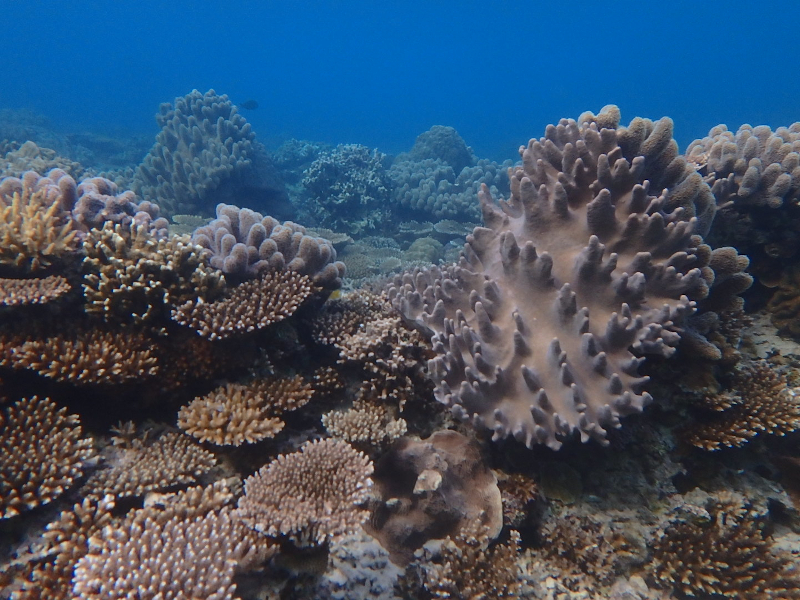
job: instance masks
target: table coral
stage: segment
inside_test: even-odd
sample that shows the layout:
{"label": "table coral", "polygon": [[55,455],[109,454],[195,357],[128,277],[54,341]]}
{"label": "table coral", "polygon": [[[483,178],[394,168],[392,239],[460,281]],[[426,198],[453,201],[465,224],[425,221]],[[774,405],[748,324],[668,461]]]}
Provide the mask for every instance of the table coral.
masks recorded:
{"label": "table coral", "polygon": [[43,304],[59,298],[68,292],[72,288],[64,277],[57,275],[52,275],[44,278],[22,279],[16,279],[0,278],[0,305],[11,306],[37,304]]}
{"label": "table coral", "polygon": [[79,417],[67,414],[66,408],[59,408],[50,399],[35,397],[20,400],[0,414],[0,519],[9,518],[40,505],[49,503],[62,494],[81,474],[83,466],[94,454],[91,441],[83,437]]}
{"label": "table coral", "polygon": [[577,121],[565,119],[519,151],[523,162],[511,175],[511,198],[495,203],[485,186],[480,195],[485,225],[469,236],[459,265],[421,270],[396,278],[388,293],[407,320],[430,336],[437,356],[428,364],[438,397],[458,417],[489,428],[497,440],[511,435],[530,446],[539,442],[556,449],[576,431],[583,441],[593,439],[606,444],[606,427],[618,427],[622,416],[641,411],[653,398],[642,389],[647,380],[637,375],[641,354],[670,355],[680,336],[672,330],[692,312],[691,298],[705,298],[709,290],[701,270],[710,253],[698,255],[699,235],[709,228],[716,207],[710,189],[677,152],[670,120],[634,119],[628,127],[619,127],[619,109],[607,106],[599,115],[585,114]]}

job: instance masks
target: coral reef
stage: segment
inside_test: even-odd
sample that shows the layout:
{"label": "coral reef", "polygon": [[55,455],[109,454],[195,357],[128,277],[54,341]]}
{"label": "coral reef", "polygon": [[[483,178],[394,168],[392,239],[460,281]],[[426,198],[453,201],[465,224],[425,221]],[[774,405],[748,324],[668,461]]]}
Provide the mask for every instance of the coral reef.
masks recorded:
{"label": "coral reef", "polygon": [[368,512],[360,506],[368,499],[372,483],[373,465],[365,455],[357,451],[344,441],[329,439],[307,442],[297,452],[282,455],[245,480],[244,493],[239,502],[240,515],[245,524],[268,537],[286,536],[298,543],[321,543],[356,530],[367,518]]}
{"label": "coral reef", "polygon": [[281,224],[271,217],[265,217],[254,211],[220,203],[216,208],[217,218],[208,225],[197,229],[192,236],[193,242],[211,251],[210,265],[228,274],[251,279],[266,271],[287,269],[311,277],[315,284],[326,289],[337,289],[341,284],[341,278],[344,274],[344,264],[336,261],[336,252],[331,243],[324,239],[306,235],[304,227],[288,222]]}
{"label": "coral reef", "polygon": [[37,506],[51,502],[71,486],[80,475],[83,467],[94,453],[90,440],[83,438],[79,418],[74,415],[68,415],[65,408],[59,408],[50,399],[34,397],[23,398],[0,414],[0,504],[0,519],[12,517]]}
{"label": "coral reef", "polygon": [[44,278],[22,279],[16,279],[0,278],[0,304],[7,306],[38,304],[43,304],[56,299],[67,293],[72,288],[64,277],[57,275],[52,275]]}
{"label": "coral reef", "polygon": [[731,496],[709,501],[704,508],[688,506],[684,508],[685,515],[676,517],[667,523],[653,543],[653,552],[656,559],[653,569],[653,577],[662,584],[690,597],[731,598],[751,598],[755,600],[774,598],[790,599],[800,597],[800,580],[790,572],[791,559],[773,552],[769,538],[764,529],[764,516],[744,499]]}
{"label": "coral reef", "polygon": [[[701,271],[703,252],[698,255],[699,237],[693,234],[707,230],[716,209],[709,189],[678,153],[669,118],[654,122],[636,118],[627,128],[619,126],[619,110],[608,106],[598,115],[589,114],[548,127],[545,137],[521,148],[522,164],[511,173],[511,199],[495,204],[485,185],[480,196],[486,228],[477,228],[468,239],[460,265],[414,272],[395,279],[388,293],[405,318],[428,334],[438,355],[428,366],[437,387],[435,395],[461,419],[471,419],[493,431],[496,439],[512,435],[526,444],[543,443],[555,449],[577,430],[583,440],[593,439],[606,444],[606,427],[618,427],[620,417],[640,411],[653,398],[641,388],[647,381],[636,374],[641,360],[630,353],[669,356],[680,337],[672,328],[693,311],[689,296],[703,299],[709,291]],[[652,197],[648,189],[664,191]]]}
{"label": "coral reef", "polygon": [[201,299],[191,300],[179,306],[172,311],[172,317],[176,322],[194,329],[201,335],[211,340],[222,339],[235,334],[242,334],[266,327],[290,316],[302,305],[304,301],[318,291],[308,276],[291,271],[271,271],[255,280],[245,282],[233,288],[225,298],[214,302],[205,302]]}

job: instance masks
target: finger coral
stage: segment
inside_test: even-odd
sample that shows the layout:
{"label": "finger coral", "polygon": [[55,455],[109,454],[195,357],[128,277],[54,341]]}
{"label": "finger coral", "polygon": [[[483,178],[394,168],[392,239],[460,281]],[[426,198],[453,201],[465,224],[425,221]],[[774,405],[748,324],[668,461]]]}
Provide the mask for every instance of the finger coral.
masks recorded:
{"label": "finger coral", "polygon": [[114,333],[97,330],[78,330],[71,332],[67,331],[52,337],[33,337],[10,349],[11,366],[35,371],[46,377],[76,384],[119,384],[143,379],[158,372],[157,361],[152,344],[142,336],[134,333]]}
{"label": "finger coral", "polygon": [[178,426],[185,432],[202,441],[222,445],[238,446],[244,443],[253,443],[276,436],[285,425],[277,416],[288,410],[293,410],[308,402],[314,390],[299,377],[260,382],[248,385],[233,384],[229,383],[193,401],[178,412]]}
{"label": "finger coral", "polygon": [[172,317],[176,322],[194,329],[201,335],[211,340],[223,339],[233,335],[239,335],[267,327],[292,315],[306,299],[319,290],[307,276],[290,271],[271,271],[257,279],[245,282],[232,289],[226,298],[212,302],[190,300],[172,310]]}
{"label": "finger coral", "polygon": [[8,518],[40,505],[49,503],[63,493],[81,474],[83,466],[94,455],[91,440],[83,438],[79,418],[74,415],[68,415],[65,408],[59,409],[50,399],[34,397],[20,400],[0,414],[0,518]]}
{"label": "finger coral", "polygon": [[110,449],[110,465],[95,472],[81,489],[87,497],[101,497],[108,494],[116,497],[139,496],[151,491],[194,482],[201,475],[216,465],[214,455],[198,446],[187,436],[169,431],[150,443],[137,439],[128,447],[114,448]]}
{"label": "finger coral", "polygon": [[619,109],[609,106],[598,115],[589,114],[548,127],[544,137],[520,149],[522,164],[511,173],[511,199],[496,204],[484,186],[480,198],[486,227],[477,227],[468,239],[459,265],[413,272],[397,278],[389,289],[390,298],[406,319],[431,337],[436,357],[428,364],[438,397],[459,419],[470,419],[494,432],[495,439],[513,436],[529,446],[540,442],[556,450],[577,431],[584,442],[590,439],[606,444],[606,427],[620,427],[620,417],[641,411],[653,398],[642,388],[648,379],[638,376],[639,355],[671,355],[680,337],[672,328],[694,310],[690,298],[701,299],[709,292],[701,270],[710,253],[697,254],[700,236],[710,225],[716,207],[709,188],[678,153],[669,118],[655,122],[637,118],[627,127],[619,127]]}
{"label": "finger coral", "polygon": [[210,264],[227,274],[252,278],[271,270],[288,270],[309,276],[317,286],[327,289],[338,289],[341,285],[341,279],[344,275],[344,264],[336,261],[336,251],[328,240],[306,234],[305,228],[289,221],[281,224],[272,217],[262,215],[249,209],[219,203],[216,210],[217,218],[208,225],[197,229],[192,236],[193,242],[211,252]]}
{"label": "finger coral", "polygon": [[57,275],[52,275],[44,278],[28,279],[16,279],[0,278],[0,305],[10,306],[34,304],[44,304],[60,297],[68,292],[72,288],[64,277]]}
{"label": "finger coral", "polygon": [[305,443],[297,452],[282,455],[245,480],[244,495],[239,501],[239,512],[244,523],[253,529],[268,536],[286,536],[299,543],[320,543],[356,530],[368,516],[368,512],[360,506],[368,499],[372,483],[373,466],[368,457],[341,440],[327,439]]}
{"label": "finger coral", "polygon": [[70,213],[75,194],[75,182],[61,170],[54,170],[47,179],[32,171],[25,173],[22,179],[6,178],[0,181],[0,264],[10,265],[27,272],[34,271],[50,266],[64,257],[75,252],[78,246],[77,232],[74,228]]}
{"label": "finger coral", "polygon": [[107,319],[142,323],[168,314],[167,308],[199,298],[210,299],[220,294],[224,286],[224,277],[217,271],[207,265],[204,251],[190,242],[188,236],[157,239],[144,227],[136,225],[125,226],[108,222],[99,230],[91,230],[84,243],[84,268],[86,272],[84,287],[87,312],[103,315]]}
{"label": "finger coral", "polygon": [[773,435],[782,436],[800,429],[800,397],[797,389],[790,388],[786,380],[775,372],[767,362],[758,362],[749,367],[743,367],[734,377],[731,390],[706,398],[704,407],[713,413],[704,420],[690,425],[685,433],[686,440],[694,446],[713,451],[728,447],[740,447],[758,435]]}
{"label": "finger coral", "polygon": [[675,517],[668,522],[653,543],[654,562],[652,568],[654,578],[664,586],[690,597],[768,599],[779,598],[788,600],[800,597],[800,581],[789,572],[792,560],[772,551],[770,539],[764,529],[765,524],[763,516],[745,501],[731,498],[709,500],[705,509],[694,510],[688,515]]}

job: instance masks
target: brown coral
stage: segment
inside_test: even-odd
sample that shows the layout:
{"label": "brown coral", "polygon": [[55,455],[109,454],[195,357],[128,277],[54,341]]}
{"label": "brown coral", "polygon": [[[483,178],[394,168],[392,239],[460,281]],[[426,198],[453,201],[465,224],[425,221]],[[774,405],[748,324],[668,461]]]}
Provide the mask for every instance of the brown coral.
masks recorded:
{"label": "brown coral", "polygon": [[119,384],[143,379],[158,373],[157,361],[152,343],[138,333],[114,333],[97,330],[78,330],[46,338],[32,338],[11,349],[11,363],[14,367],[33,370],[44,376],[57,380],[78,384]]}
{"label": "brown coral", "polygon": [[224,287],[224,278],[221,273],[207,265],[206,251],[190,242],[188,236],[174,236],[167,239],[156,238],[146,227],[133,224],[125,225],[106,222],[102,229],[91,229],[84,243],[84,268],[87,272],[84,285],[87,312],[101,314],[107,319],[142,323],[168,314],[168,308],[192,300],[209,300],[219,295]]}
{"label": "brown coral", "polygon": [[271,271],[259,279],[246,282],[234,288],[226,298],[215,302],[205,302],[189,301],[173,310],[172,318],[179,323],[195,329],[199,334],[212,340],[225,338],[237,334],[242,334],[266,327],[292,315],[306,299],[317,291],[308,276],[301,275],[293,271]]}
{"label": "brown coral", "polygon": [[686,440],[692,445],[712,451],[727,447],[740,447],[759,435],[785,435],[800,428],[800,399],[798,391],[789,387],[786,379],[777,374],[769,364],[763,361],[741,369],[734,377],[732,391],[725,391],[705,399],[704,407],[713,412],[705,421],[691,425],[685,433]]}
{"label": "brown coral", "polygon": [[51,400],[34,396],[17,402],[0,415],[0,518],[8,518],[40,505],[49,503],[63,493],[80,476],[83,466],[94,454],[90,440],[81,437],[82,431],[77,415],[68,415],[65,408],[59,409]]}
{"label": "brown coral", "polygon": [[56,168],[46,178],[31,171],[25,173],[21,179],[7,178],[0,181],[0,264],[12,265],[24,271],[36,271],[55,263],[63,257],[72,253],[77,249],[78,242],[69,211],[76,193],[74,180]]}
{"label": "brown coral", "polygon": [[654,562],[652,568],[653,577],[663,585],[691,597],[738,598],[757,600],[800,598],[800,581],[788,571],[791,562],[789,558],[772,552],[770,540],[764,529],[765,525],[764,517],[745,501],[728,498],[710,500],[704,509],[694,509],[687,515],[677,517],[668,522],[653,543]]}
{"label": "brown coral", "polygon": [[195,482],[199,476],[208,471],[217,464],[214,455],[204,450],[194,443],[187,436],[169,431],[150,443],[139,439],[134,440],[130,447],[112,448],[108,450],[110,466],[95,472],[88,480],[82,490],[85,495],[91,497],[99,497],[109,494],[117,497],[138,496],[154,490]]}
{"label": "brown coral", "polygon": [[68,292],[72,288],[65,278],[57,275],[53,275],[44,278],[32,279],[16,279],[0,278],[0,305],[10,306],[34,304],[44,304],[60,297]]}
{"label": "brown coral", "polygon": [[406,421],[401,418],[394,418],[390,410],[385,405],[356,400],[350,409],[330,411],[322,415],[322,423],[330,435],[344,440],[359,448],[366,450],[371,450],[383,448],[406,433],[407,427]]}
{"label": "brown coral", "polygon": [[327,439],[305,443],[298,452],[282,455],[245,480],[245,494],[239,501],[239,509],[242,520],[251,528],[268,536],[287,536],[299,543],[321,543],[355,530],[368,517],[368,512],[360,506],[368,499],[372,483],[373,466],[368,457],[341,440]]}
{"label": "brown coral", "polygon": [[238,446],[244,443],[254,443],[264,439],[274,437],[282,430],[284,423],[279,419],[271,416],[267,400],[264,395],[248,386],[229,383],[216,389],[205,396],[197,398],[178,412],[178,426],[188,434],[204,442],[209,442],[219,445],[231,445]]}

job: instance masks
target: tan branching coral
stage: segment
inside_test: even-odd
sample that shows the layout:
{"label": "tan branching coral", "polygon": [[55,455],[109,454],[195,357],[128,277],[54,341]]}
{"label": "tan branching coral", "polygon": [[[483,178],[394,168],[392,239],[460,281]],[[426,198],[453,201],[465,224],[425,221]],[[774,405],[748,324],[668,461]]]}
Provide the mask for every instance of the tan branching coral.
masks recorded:
{"label": "tan branching coral", "polygon": [[195,482],[197,478],[215,466],[216,460],[213,454],[202,449],[187,436],[173,432],[169,432],[150,442],[139,439],[134,439],[129,447],[110,448],[109,466],[94,473],[88,480],[82,490],[85,495],[91,497],[100,497],[108,494],[118,497],[142,495],[150,491],[162,489],[177,485]]}
{"label": "tan branching coral", "polygon": [[44,278],[32,279],[16,279],[0,278],[0,305],[10,306],[34,304],[43,304],[56,299],[67,293],[72,288],[63,276],[53,275]]}
{"label": "tan branching coral", "polygon": [[712,451],[728,447],[740,447],[759,435],[774,435],[781,436],[800,429],[800,392],[789,387],[787,381],[765,362],[758,362],[749,367],[744,367],[734,376],[732,389],[706,398],[703,407],[713,413],[706,420],[691,425],[685,432],[685,438],[692,445]]}
{"label": "tan branching coral", "polygon": [[231,445],[238,446],[244,443],[254,443],[265,439],[274,437],[282,430],[284,423],[280,419],[271,416],[267,397],[250,387],[243,385],[229,383],[214,390],[205,396],[197,398],[178,412],[178,426],[188,434],[204,442],[208,442],[218,445]]}
{"label": "tan branching coral", "polygon": [[654,579],[662,585],[690,597],[715,598],[746,598],[750,600],[789,599],[800,598],[800,580],[789,572],[791,558],[773,552],[770,539],[765,531],[765,517],[741,498],[727,497],[710,500],[704,509],[697,507],[669,521],[653,542],[653,557],[652,572]]}
{"label": "tan branching coral", "polygon": [[227,506],[211,510],[214,503],[196,494],[199,505],[181,501],[168,503],[163,510],[149,507],[136,511],[121,523],[107,527],[91,540],[89,553],[79,561],[75,569],[73,592],[81,600],[122,599],[126,598],[190,600],[202,598],[221,600],[233,600],[236,587],[232,579],[240,567],[249,563],[254,553],[253,540],[235,515],[233,507]]}
{"label": "tan branching coral", "polygon": [[102,229],[92,229],[84,241],[84,268],[87,272],[84,285],[87,312],[100,314],[108,319],[140,323],[168,314],[168,308],[194,299],[210,300],[222,293],[225,282],[221,273],[207,265],[207,252],[191,243],[188,236],[173,236],[166,239],[156,238],[145,226],[115,224],[107,221]]}
{"label": "tan branching coral", "polygon": [[158,373],[157,360],[152,343],[138,333],[115,333],[98,330],[78,330],[46,338],[36,338],[30,339],[11,349],[11,362],[14,367],[33,370],[46,377],[76,384],[118,384],[145,379]]}
{"label": "tan branching coral", "polygon": [[52,264],[75,251],[78,245],[77,235],[69,212],[76,193],[74,180],[62,171],[55,169],[46,179],[32,171],[24,174],[22,179],[8,178],[0,181],[0,264],[11,265],[25,271],[36,271]]}
{"label": "tan branching coral", "polygon": [[34,397],[20,400],[0,414],[0,518],[8,518],[40,505],[49,503],[63,493],[80,476],[83,466],[94,454],[91,441],[82,437],[82,431],[77,415],[68,415],[65,408],[60,409],[50,399]]}
{"label": "tan branching coral", "polygon": [[322,415],[322,423],[330,435],[344,440],[359,448],[366,450],[383,448],[406,433],[407,427],[406,421],[401,418],[395,418],[387,406],[364,401],[356,400],[350,409],[330,411]]}
{"label": "tan branching coral", "polygon": [[58,519],[48,525],[43,535],[45,547],[41,553],[46,559],[36,562],[28,574],[19,591],[12,595],[13,600],[73,600],[72,589],[73,574],[76,563],[89,552],[89,539],[100,533],[103,528],[112,523],[111,511],[114,507],[113,497],[108,496],[101,499],[87,498],[68,511],[63,511]]}
{"label": "tan branching coral", "polygon": [[383,317],[389,314],[391,308],[384,297],[363,290],[357,290],[344,294],[340,298],[327,301],[312,322],[312,332],[317,342],[326,345],[335,345],[343,336],[357,333],[359,328],[377,318]]}
{"label": "tan branching coral", "polygon": [[368,499],[372,483],[373,466],[368,457],[341,440],[327,439],[305,443],[298,452],[282,455],[245,480],[245,494],[239,501],[239,510],[243,522],[253,529],[268,536],[286,536],[298,543],[321,543],[353,531],[365,521],[369,513],[361,505]]}
{"label": "tan branching coral", "polygon": [[307,404],[315,394],[314,386],[299,375],[291,377],[271,377],[253,381],[249,385],[254,391],[262,395],[268,404],[270,414],[278,416],[284,413],[296,410]]}
{"label": "tan branching coral", "polygon": [[522,584],[522,574],[518,561],[520,546],[520,537],[517,531],[511,530],[508,542],[489,546],[490,538],[484,529],[471,527],[445,539],[438,551],[423,550],[423,556],[410,565],[399,583],[401,590],[405,591],[408,597],[428,599],[470,600],[488,598],[508,599],[521,598]]}
{"label": "tan branching coral", "polygon": [[173,310],[172,318],[179,323],[195,329],[199,334],[213,340],[254,331],[280,321],[292,315],[306,299],[317,291],[309,277],[292,271],[271,271],[259,279],[246,282],[234,288],[226,298],[215,302],[189,301]]}

